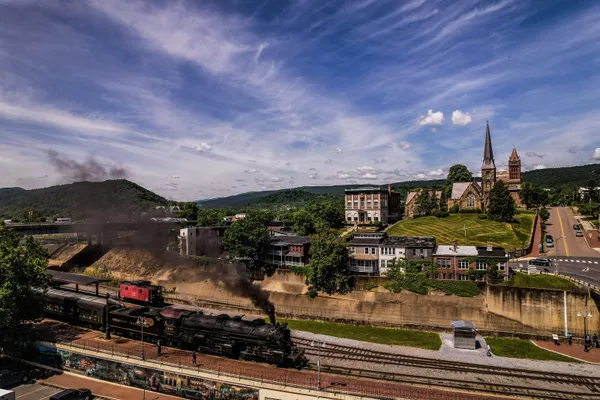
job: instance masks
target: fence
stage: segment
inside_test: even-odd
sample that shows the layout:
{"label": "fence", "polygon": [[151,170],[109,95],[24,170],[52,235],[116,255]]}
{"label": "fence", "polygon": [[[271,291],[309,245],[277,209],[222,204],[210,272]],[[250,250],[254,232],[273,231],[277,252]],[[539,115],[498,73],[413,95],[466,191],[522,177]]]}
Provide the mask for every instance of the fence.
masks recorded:
{"label": "fence", "polygon": [[[132,364],[140,364],[143,360],[147,367],[159,370],[164,366],[178,368],[181,375],[189,374],[193,371],[215,375],[230,383],[235,381],[248,380],[253,381],[257,387],[261,387],[265,384],[271,384],[307,390],[317,390],[317,375],[314,371],[310,372],[287,369],[277,369],[276,373],[272,368],[257,364],[250,364],[246,365],[212,357],[210,367],[193,366],[190,354],[174,349],[168,349],[169,361],[159,359],[156,350],[156,346],[146,344],[144,361],[139,355],[142,349],[123,349],[117,344],[80,339],[67,344],[71,351],[77,353],[76,348],[97,353],[99,358],[106,356],[118,356],[128,358]],[[342,375],[321,374],[321,391],[340,395],[349,394],[383,399],[400,398],[416,398],[428,400],[449,400],[458,398],[456,393],[406,386],[402,386],[402,382],[392,383],[381,381],[358,380],[354,378],[350,379]],[[200,354],[197,359],[198,363],[202,365],[204,356]],[[164,373],[169,374],[169,370]]]}

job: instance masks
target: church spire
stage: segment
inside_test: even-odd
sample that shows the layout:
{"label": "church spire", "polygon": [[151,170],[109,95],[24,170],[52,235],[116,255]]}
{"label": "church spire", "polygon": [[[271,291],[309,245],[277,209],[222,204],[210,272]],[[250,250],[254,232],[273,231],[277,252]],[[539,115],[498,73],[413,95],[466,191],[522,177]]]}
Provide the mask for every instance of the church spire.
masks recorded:
{"label": "church spire", "polygon": [[520,159],[517,153],[516,148],[513,148],[511,155],[509,159],[509,161],[519,161]]}
{"label": "church spire", "polygon": [[486,134],[484,152],[483,160],[482,169],[495,169],[495,166],[492,146],[490,130],[488,121],[486,121]]}

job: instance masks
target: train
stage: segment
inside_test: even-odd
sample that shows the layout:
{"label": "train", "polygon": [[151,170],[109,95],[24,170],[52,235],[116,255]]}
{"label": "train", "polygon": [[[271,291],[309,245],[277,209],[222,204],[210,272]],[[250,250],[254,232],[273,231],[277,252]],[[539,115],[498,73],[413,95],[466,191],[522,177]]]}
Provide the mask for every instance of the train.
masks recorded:
{"label": "train", "polygon": [[267,324],[264,319],[246,320],[239,316],[232,317],[227,314],[209,315],[197,310],[190,310],[172,305],[164,307],[141,306],[136,308],[128,307],[119,301],[87,294],[57,289],[48,289],[44,297],[44,311],[48,315],[72,324],[100,330],[109,329],[110,332],[125,337],[140,338],[143,325],[144,341],[155,343],[160,340],[162,345],[237,359],[268,363],[281,367],[302,368],[306,363],[305,353],[292,342],[290,330],[285,323]]}

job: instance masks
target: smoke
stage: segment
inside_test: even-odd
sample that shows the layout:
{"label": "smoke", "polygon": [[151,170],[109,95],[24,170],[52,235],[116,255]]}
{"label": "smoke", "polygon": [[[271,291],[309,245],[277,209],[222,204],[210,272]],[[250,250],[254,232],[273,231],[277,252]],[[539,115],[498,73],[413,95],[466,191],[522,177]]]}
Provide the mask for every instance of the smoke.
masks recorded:
{"label": "smoke", "polygon": [[65,155],[62,155],[55,151],[49,150],[47,154],[50,164],[60,173],[66,178],[75,181],[102,181],[108,179],[122,179],[127,178],[129,174],[127,170],[123,167],[115,165],[104,165],[90,155],[84,162],[78,162]]}
{"label": "smoke", "polygon": [[276,320],[275,315],[275,308],[273,303],[269,299],[269,293],[261,288],[258,284],[254,284],[248,277],[239,276],[235,277],[227,277],[219,279],[224,285],[227,290],[233,293],[249,298],[255,306],[259,307],[269,318],[271,323],[275,324]]}

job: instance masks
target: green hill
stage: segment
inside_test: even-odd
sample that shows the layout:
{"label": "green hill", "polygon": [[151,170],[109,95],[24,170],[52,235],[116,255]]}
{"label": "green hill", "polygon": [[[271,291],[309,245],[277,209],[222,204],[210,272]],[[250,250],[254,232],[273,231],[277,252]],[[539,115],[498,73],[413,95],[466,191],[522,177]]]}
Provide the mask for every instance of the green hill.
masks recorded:
{"label": "green hill", "polygon": [[69,217],[74,220],[104,216],[118,216],[131,215],[146,210],[152,210],[157,205],[167,205],[168,201],[164,198],[128,180],[109,180],[101,182],[81,182],[38,189],[28,190],[20,188],[0,188],[0,217],[7,218],[25,219],[29,211],[33,212],[34,219],[38,220],[47,216],[59,215],[63,217]]}
{"label": "green hill", "polygon": [[[197,201],[199,205],[209,208],[240,207],[266,207],[280,204],[293,205],[299,205],[319,196],[326,195],[343,195],[344,189],[365,186],[374,186],[366,184],[363,185],[304,186],[292,189],[286,189],[256,192],[249,192],[231,196]],[[545,188],[556,188],[564,186],[585,186],[590,179],[594,179],[600,182],[600,163],[581,166],[543,169],[524,172],[522,176],[522,181],[538,184]],[[444,187],[445,179],[439,180],[423,180],[399,182],[392,183],[392,190],[403,192],[404,196],[408,190],[414,188],[423,188]],[[386,189],[388,185],[380,185],[381,188]]]}

